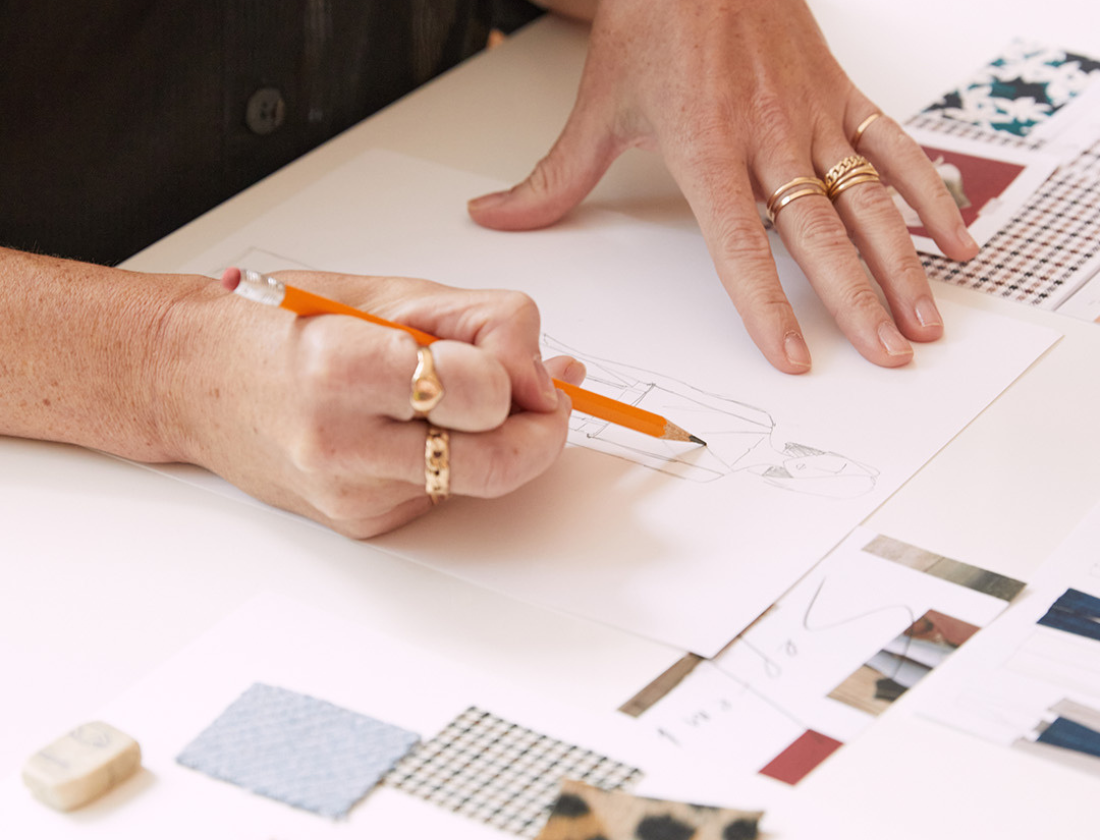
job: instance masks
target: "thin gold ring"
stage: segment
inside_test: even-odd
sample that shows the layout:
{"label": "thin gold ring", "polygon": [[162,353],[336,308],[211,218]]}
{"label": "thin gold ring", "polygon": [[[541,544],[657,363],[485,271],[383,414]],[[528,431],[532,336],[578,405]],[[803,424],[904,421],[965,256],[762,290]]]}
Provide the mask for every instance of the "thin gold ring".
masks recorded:
{"label": "thin gold ring", "polygon": [[827,196],[824,190],[816,188],[805,188],[807,189],[798,190],[783,197],[771,210],[771,217],[773,222],[780,210],[788,204],[802,197],[815,196]]}
{"label": "thin gold ring", "polygon": [[433,505],[445,500],[449,495],[450,484],[449,443],[449,435],[448,431],[429,424],[425,445],[425,489]]}
{"label": "thin gold ring", "polygon": [[774,191],[767,200],[766,207],[769,218],[774,222],[779,211],[788,204],[799,198],[811,196],[827,196],[826,186],[820,179],[813,177],[801,176],[785,183]]}
{"label": "thin gold ring", "polygon": [[863,120],[855,130],[852,136],[851,145],[853,149],[857,149],[858,144],[867,128],[877,119],[882,116],[882,112],[875,112]]}
{"label": "thin gold ring", "polygon": [[412,407],[414,418],[421,419],[427,416],[431,410],[435,408],[443,398],[445,391],[436,371],[432,354],[428,347],[420,347],[417,352],[418,360],[417,365],[412,377],[410,403]]}
{"label": "thin gold ring", "polygon": [[802,176],[792,179],[775,190],[768,198],[766,204],[770,206],[784,193],[794,187],[806,184],[820,184],[824,186],[819,178],[813,177]]}
{"label": "thin gold ring", "polygon": [[836,186],[829,196],[830,200],[835,201],[836,197],[846,190],[859,184],[873,182],[878,182],[881,180],[877,174],[868,174],[847,179]]}

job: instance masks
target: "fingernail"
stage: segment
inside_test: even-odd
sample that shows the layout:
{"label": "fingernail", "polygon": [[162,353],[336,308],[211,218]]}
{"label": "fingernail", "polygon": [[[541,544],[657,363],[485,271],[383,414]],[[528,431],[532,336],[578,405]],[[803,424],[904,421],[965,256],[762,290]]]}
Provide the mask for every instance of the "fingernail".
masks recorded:
{"label": "fingernail", "polygon": [[811,366],[811,357],[807,346],[802,335],[797,332],[789,332],[785,337],[784,347],[787,360],[790,365],[799,367],[808,368]]}
{"label": "fingernail", "polygon": [[534,370],[540,393],[545,403],[550,407],[556,406],[558,399],[558,393],[551,376],[542,362],[540,355],[535,355],[533,362]]}
{"label": "fingernail", "polygon": [[956,232],[957,239],[963,248],[969,250],[978,250],[979,246],[970,233],[965,224],[960,224]]}
{"label": "fingernail", "polygon": [[489,210],[503,203],[509,196],[509,191],[501,191],[477,197],[468,201],[468,207],[469,211]]}
{"label": "fingernail", "polygon": [[585,380],[587,373],[586,366],[581,362],[574,359],[569,363],[564,372],[563,377],[567,382],[578,384]]}
{"label": "fingernail", "polygon": [[878,336],[881,343],[888,354],[892,356],[907,355],[912,354],[912,349],[909,343],[901,334],[897,329],[893,322],[887,321],[879,325],[878,332]]}
{"label": "fingernail", "polygon": [[921,326],[926,327],[943,326],[942,317],[939,312],[933,301],[930,297],[922,297],[916,303],[914,307],[916,317]]}

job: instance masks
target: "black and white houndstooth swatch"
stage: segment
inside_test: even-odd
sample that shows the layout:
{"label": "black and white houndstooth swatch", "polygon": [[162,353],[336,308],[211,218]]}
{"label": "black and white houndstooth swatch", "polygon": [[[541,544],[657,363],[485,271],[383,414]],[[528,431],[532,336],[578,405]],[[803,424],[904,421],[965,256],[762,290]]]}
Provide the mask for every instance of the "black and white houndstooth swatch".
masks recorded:
{"label": "black and white houndstooth swatch", "polygon": [[386,778],[384,783],[455,812],[525,838],[537,835],[556,798],[562,779],[567,776],[606,790],[625,790],[642,776],[640,770],[584,748],[559,741],[503,719],[476,707],[469,707],[434,738],[422,744],[398,764]]}

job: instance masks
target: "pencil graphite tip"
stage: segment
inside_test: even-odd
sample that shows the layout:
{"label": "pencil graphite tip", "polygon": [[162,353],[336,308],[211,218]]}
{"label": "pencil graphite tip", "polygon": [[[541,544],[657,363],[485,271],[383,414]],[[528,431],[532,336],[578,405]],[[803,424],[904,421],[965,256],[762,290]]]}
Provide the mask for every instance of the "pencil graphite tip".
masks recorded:
{"label": "pencil graphite tip", "polygon": [[692,434],[693,435],[689,435],[689,441],[703,446],[707,446],[706,442],[700,438]]}

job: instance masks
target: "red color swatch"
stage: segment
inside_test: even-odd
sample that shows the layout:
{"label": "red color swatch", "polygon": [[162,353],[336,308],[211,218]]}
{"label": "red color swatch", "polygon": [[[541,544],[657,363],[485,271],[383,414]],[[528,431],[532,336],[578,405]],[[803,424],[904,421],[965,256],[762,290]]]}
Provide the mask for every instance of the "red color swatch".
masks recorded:
{"label": "red color swatch", "polygon": [[795,785],[842,745],[842,742],[809,729],[758,772],[791,785]]}

